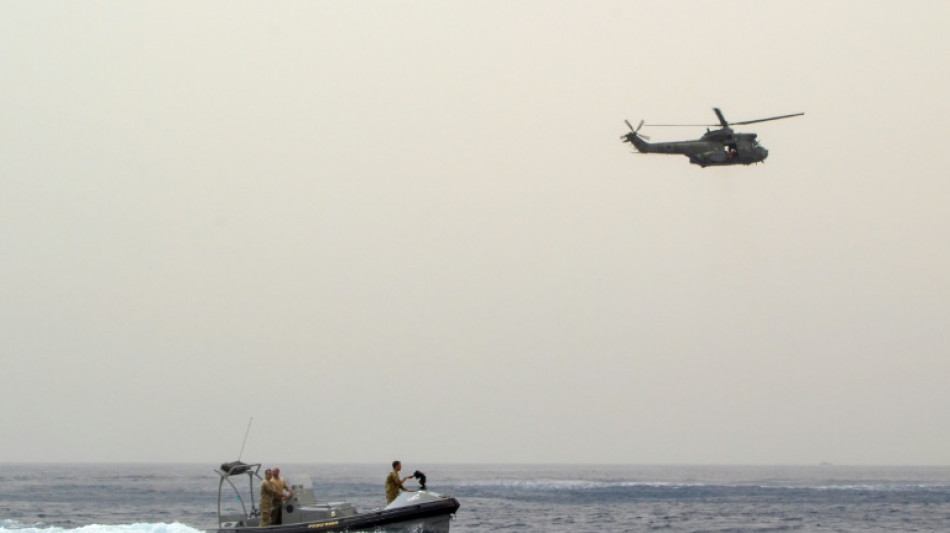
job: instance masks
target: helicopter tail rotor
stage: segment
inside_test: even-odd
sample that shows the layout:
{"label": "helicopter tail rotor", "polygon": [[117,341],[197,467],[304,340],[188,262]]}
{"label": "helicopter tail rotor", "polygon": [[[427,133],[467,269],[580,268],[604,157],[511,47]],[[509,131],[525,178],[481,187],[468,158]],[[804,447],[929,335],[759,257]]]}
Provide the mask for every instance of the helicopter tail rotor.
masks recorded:
{"label": "helicopter tail rotor", "polygon": [[[651,139],[650,137],[639,133],[639,130],[644,126],[644,120],[641,120],[636,128],[633,127],[631,123],[627,120],[624,121],[633,134],[631,135],[647,140]],[[627,142],[633,142],[630,138],[631,134],[627,134],[621,137],[623,139]]]}
{"label": "helicopter tail rotor", "polygon": [[644,126],[644,120],[640,121],[636,128],[627,120],[624,121],[630,130],[631,131],[620,137],[623,141],[632,144],[638,153],[646,153],[652,151],[648,136],[639,134],[639,130]]}

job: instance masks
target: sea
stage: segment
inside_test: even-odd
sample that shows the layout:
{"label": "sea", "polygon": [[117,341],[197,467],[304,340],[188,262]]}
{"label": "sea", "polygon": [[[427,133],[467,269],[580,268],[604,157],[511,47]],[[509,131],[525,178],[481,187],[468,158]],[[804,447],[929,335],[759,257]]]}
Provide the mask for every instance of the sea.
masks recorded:
{"label": "sea", "polygon": [[[780,466],[495,465],[416,465],[404,460],[404,472],[420,470],[426,474],[428,489],[457,498],[462,504],[450,527],[453,533],[508,531],[517,532],[778,532],[801,531],[830,532],[950,532],[950,467]],[[219,478],[213,464],[0,464],[0,533],[197,533],[216,528]],[[383,483],[389,465],[281,464],[282,475],[295,485],[312,484],[319,501],[348,501],[365,511],[383,506]],[[224,495],[222,506],[238,505],[231,494]]]}

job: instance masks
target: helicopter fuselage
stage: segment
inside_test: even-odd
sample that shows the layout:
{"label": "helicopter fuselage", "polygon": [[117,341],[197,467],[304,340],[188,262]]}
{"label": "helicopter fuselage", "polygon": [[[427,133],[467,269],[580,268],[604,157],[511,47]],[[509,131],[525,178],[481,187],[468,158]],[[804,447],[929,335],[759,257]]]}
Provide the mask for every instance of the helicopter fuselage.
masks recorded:
{"label": "helicopter fuselage", "polygon": [[698,140],[650,143],[638,136],[636,132],[631,132],[625,135],[625,140],[632,143],[640,153],[679,154],[687,156],[691,163],[704,167],[711,166],[748,165],[764,161],[768,156],[768,150],[759,144],[754,133],[735,133],[728,128],[718,130],[708,131]]}
{"label": "helicopter fuselage", "polygon": [[[722,128],[708,131],[698,140],[648,143],[649,137],[639,135],[639,130],[646,124],[642,119],[636,129],[627,119],[625,122],[630,131],[621,137],[622,141],[632,143],[640,153],[680,154],[687,156],[691,163],[704,167],[710,166],[747,165],[764,161],[768,156],[768,150],[759,144],[754,133],[735,133],[731,126],[757,123],[802,116],[803,112],[736,122],[728,122],[719,108],[712,108]],[[652,124],[652,126],[696,126],[679,124]],[[712,127],[717,125],[707,124]]]}

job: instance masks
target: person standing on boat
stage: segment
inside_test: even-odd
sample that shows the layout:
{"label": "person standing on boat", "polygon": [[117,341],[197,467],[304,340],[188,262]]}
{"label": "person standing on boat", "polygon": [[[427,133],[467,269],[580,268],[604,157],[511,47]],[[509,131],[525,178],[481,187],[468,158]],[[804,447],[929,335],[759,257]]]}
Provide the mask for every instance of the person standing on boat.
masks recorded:
{"label": "person standing on boat", "polygon": [[408,476],[400,478],[399,473],[401,469],[401,462],[397,460],[392,463],[393,469],[387,477],[385,483],[385,488],[387,504],[390,503],[398,497],[400,490],[410,492],[412,492],[403,485],[404,481],[412,477],[413,476]]}
{"label": "person standing on boat", "polygon": [[273,525],[274,521],[274,514],[276,503],[279,499],[279,494],[273,483],[273,477],[271,468],[265,471],[265,479],[262,481],[260,491],[260,525],[263,526]]}
{"label": "person standing on boat", "polygon": [[280,471],[279,467],[273,467],[272,472],[273,478],[271,482],[276,492],[276,494],[273,505],[273,524],[277,525],[281,524],[282,516],[283,501],[291,495],[291,490],[284,479],[280,475]]}

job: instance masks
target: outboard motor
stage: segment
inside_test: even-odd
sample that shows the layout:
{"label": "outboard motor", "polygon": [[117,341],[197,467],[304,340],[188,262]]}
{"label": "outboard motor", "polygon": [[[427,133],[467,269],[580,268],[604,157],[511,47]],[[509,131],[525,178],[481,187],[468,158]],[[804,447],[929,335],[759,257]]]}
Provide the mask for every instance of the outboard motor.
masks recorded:
{"label": "outboard motor", "polygon": [[417,470],[413,474],[413,478],[417,479],[420,485],[420,490],[426,490],[426,478],[425,474]]}

